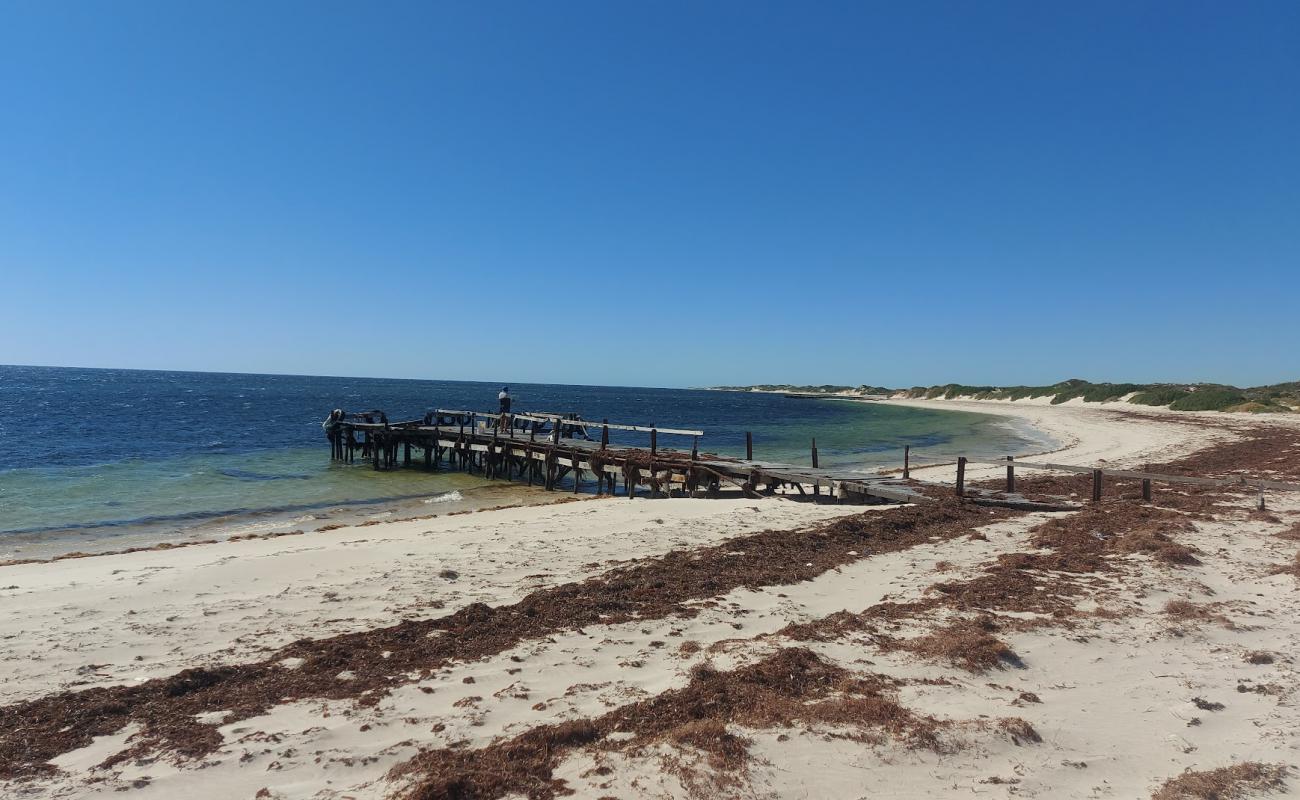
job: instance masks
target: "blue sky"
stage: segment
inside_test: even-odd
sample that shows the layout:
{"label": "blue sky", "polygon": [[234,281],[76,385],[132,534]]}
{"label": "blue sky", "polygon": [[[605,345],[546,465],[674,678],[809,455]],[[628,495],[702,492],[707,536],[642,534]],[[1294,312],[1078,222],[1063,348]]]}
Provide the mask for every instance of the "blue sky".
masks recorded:
{"label": "blue sky", "polygon": [[1300,378],[1300,10],[1296,2],[902,3],[607,2],[411,4],[128,2],[4,2],[0,10],[0,363],[675,386],[779,381],[852,384],[1039,383],[1077,376],[1100,380],[1208,380],[1250,384]]}

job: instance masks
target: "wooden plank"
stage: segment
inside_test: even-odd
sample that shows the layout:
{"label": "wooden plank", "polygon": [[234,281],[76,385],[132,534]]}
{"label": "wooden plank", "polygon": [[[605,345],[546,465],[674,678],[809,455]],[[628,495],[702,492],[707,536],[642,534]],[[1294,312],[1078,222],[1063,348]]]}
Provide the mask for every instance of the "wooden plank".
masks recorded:
{"label": "wooden plank", "polygon": [[[542,416],[516,413],[511,416],[516,419],[544,423],[553,423],[558,421],[560,424],[575,427],[607,427],[612,430],[647,433],[655,431],[661,434],[666,434],[686,436],[704,436],[704,431],[609,423],[599,423],[587,420],[569,420],[560,415],[546,415]],[[453,415],[468,415],[472,414],[489,419],[494,419],[503,415],[484,412],[452,411],[439,409],[434,413]]]}

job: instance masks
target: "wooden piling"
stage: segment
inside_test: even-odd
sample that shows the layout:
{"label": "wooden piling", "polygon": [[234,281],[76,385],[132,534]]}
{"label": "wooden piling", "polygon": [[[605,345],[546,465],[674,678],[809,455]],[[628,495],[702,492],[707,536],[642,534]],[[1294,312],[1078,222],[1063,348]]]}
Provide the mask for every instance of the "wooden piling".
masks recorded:
{"label": "wooden piling", "polygon": [[902,477],[905,479],[910,479],[910,445],[905,445],[904,452],[904,461]]}
{"label": "wooden piling", "polygon": [[956,496],[960,497],[964,497],[965,477],[967,458],[961,455],[957,460]]}
{"label": "wooden piling", "polygon": [[1014,457],[1009,454],[1006,458],[1008,462],[1006,469],[1006,486],[1005,491],[1012,494],[1015,490],[1015,480],[1014,467],[1012,463],[1014,461]]}
{"label": "wooden piling", "polygon": [[1092,502],[1099,502],[1102,497],[1102,492],[1103,472],[1099,469],[1094,469],[1092,475]]}
{"label": "wooden piling", "polygon": [[752,433],[747,431],[745,435],[746,437],[746,461],[753,461],[753,446]]}
{"label": "wooden piling", "polygon": [[1151,502],[1152,498],[1152,481],[1148,478],[1144,478],[1141,483],[1142,485],[1142,497],[1144,501]]}
{"label": "wooden piling", "polygon": [[819,468],[818,453],[815,437],[813,437],[811,445],[811,452],[812,468]]}

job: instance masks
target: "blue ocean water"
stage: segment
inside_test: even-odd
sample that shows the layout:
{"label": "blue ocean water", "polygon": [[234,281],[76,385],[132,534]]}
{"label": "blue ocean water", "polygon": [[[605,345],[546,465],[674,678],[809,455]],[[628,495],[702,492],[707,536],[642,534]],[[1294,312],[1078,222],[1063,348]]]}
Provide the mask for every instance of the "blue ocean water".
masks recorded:
{"label": "blue ocean water", "polygon": [[[376,473],[364,465],[332,465],[320,423],[331,409],[384,410],[392,420],[415,418],[434,408],[492,410],[500,385],[470,382],[0,366],[0,537],[72,530],[92,532],[148,523],[159,531],[217,518],[235,520],[247,515],[310,510],[476,491],[490,483],[474,476],[413,470]],[[780,395],[624,387],[511,384],[516,411],[578,412],[588,419],[702,429],[701,451],[743,455],[745,431],[753,431],[756,458],[807,464],[811,439],[816,436],[821,462],[863,468],[899,464],[905,443],[924,455],[1003,455],[1042,445],[1029,434],[987,415],[829,400],[790,399]],[[643,436],[627,433],[621,442],[645,445]],[[663,437],[662,446],[691,445]]]}

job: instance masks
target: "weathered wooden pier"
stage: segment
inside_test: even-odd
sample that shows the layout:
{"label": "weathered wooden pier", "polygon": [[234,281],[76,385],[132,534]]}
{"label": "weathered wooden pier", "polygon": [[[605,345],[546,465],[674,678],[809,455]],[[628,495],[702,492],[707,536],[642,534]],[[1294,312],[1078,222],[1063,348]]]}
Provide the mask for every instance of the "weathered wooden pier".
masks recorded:
{"label": "weathered wooden pier", "polygon": [[[704,431],[582,420],[578,415],[553,413],[503,414],[439,409],[420,419],[391,422],[382,411],[348,414],[336,411],[323,423],[335,462],[369,462],[374,469],[417,468],[428,470],[454,469],[478,473],[490,479],[520,480],[552,491],[564,487],[579,492],[593,481],[598,494],[617,495],[621,480],[623,495],[635,498],[643,486],[650,496],[719,496],[725,484],[755,498],[786,490],[819,502],[877,503],[910,502],[921,496],[908,481],[892,476],[875,476],[844,469],[821,469],[814,439],[809,466],[754,460],[752,435],[747,435],[745,459],[700,452],[699,443]],[[610,432],[648,438],[648,447],[611,445]],[[690,449],[660,447],[661,436],[690,441]]]}

